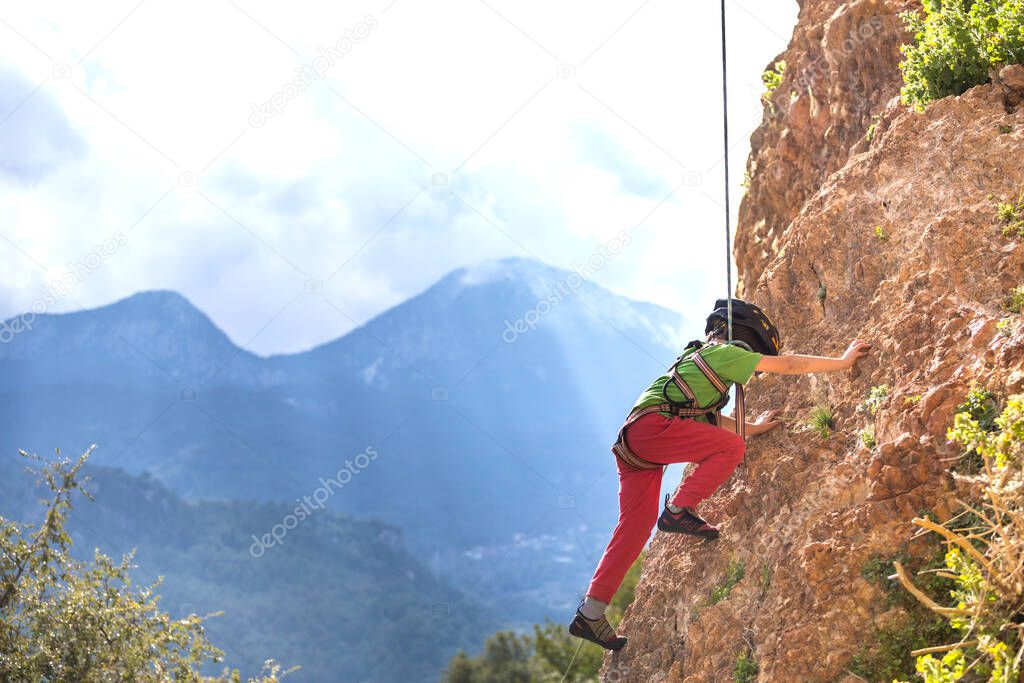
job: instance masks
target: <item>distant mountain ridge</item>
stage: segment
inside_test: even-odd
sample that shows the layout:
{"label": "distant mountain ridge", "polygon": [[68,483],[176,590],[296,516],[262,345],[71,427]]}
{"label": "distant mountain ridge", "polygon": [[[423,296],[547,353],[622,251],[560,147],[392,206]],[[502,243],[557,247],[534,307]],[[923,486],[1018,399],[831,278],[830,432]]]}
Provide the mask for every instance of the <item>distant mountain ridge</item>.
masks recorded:
{"label": "distant mountain ridge", "polygon": [[235,345],[220,328],[181,294],[167,290],[152,290],[139,293],[98,308],[59,314],[41,314],[34,317],[31,328],[18,334],[8,343],[0,346],[0,366],[4,371],[0,382],[6,387],[28,382],[65,383],[78,380],[100,380],[110,372],[131,372],[138,383],[156,385],[165,380],[196,385],[220,374],[219,381],[251,385],[269,369],[262,365],[259,357]]}
{"label": "distant mountain ridge", "polygon": [[[294,501],[308,494],[370,445],[381,457],[359,471],[326,503],[332,510],[401,526],[408,545],[441,575],[471,584],[484,601],[516,598],[517,619],[536,621],[572,602],[615,518],[614,460],[608,449],[625,414],[649,381],[664,369],[689,337],[679,313],[615,295],[584,278],[525,259],[501,259],[453,271],[432,286],[337,339],[301,353],[263,357],[240,349],[187,299],[170,291],[145,292],[91,311],[37,317],[32,330],[0,348],[0,397],[10,409],[0,414],[0,449],[49,452],[57,445],[69,453],[99,443],[93,462],[151,474],[178,495],[195,499]],[[518,559],[515,567],[499,562],[502,552]],[[507,334],[509,323],[522,331]]]}

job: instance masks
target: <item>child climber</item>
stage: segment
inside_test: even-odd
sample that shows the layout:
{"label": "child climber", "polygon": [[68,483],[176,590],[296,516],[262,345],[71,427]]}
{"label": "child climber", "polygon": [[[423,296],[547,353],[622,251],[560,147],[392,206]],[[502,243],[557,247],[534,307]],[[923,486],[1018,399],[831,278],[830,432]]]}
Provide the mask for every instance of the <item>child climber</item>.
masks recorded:
{"label": "child climber", "polygon": [[[692,341],[670,368],[642,393],[625,422],[612,449],[616,456],[619,479],[619,521],[569,629],[570,634],[593,642],[609,650],[620,650],[628,639],[618,636],[605,617],[604,610],[648,539],[655,521],[662,532],[688,534],[716,540],[720,532],[696,513],[696,506],[726,481],[743,457],[746,442],[737,432],[735,419],[718,414],[727,402],[731,384],[744,385],[755,371],[796,375],[849,369],[872,348],[864,340],[854,340],[841,358],[789,354],[780,356],[779,330],[759,307],[741,300],[732,299],[733,343],[728,343],[727,301],[718,300],[706,323],[707,342]],[[658,499],[664,465],[682,462],[697,463],[672,496],[667,496],[659,518]],[[777,411],[769,411],[744,427],[750,435],[762,434],[778,426]]]}

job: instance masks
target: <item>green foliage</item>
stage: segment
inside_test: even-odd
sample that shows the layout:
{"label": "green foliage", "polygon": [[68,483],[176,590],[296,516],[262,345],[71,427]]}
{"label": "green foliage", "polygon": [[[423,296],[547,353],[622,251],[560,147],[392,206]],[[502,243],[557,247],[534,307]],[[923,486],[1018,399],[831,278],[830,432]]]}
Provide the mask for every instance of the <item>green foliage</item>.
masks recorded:
{"label": "green foliage", "polygon": [[755,683],[758,671],[758,666],[751,653],[741,653],[737,658],[733,677],[734,683]]}
{"label": "green foliage", "polygon": [[968,421],[977,423],[977,428],[984,432],[991,432],[997,429],[996,421],[999,411],[995,394],[975,382],[971,387],[963,402],[957,407],[957,413],[954,418],[954,426],[947,435],[949,439],[962,442],[961,435],[957,430],[957,424],[964,425]]}
{"label": "green foliage", "polygon": [[911,557],[903,552],[895,556],[887,557],[879,553],[875,553],[869,558],[861,568],[861,574],[862,578],[887,590],[889,589],[891,583],[887,578],[894,572],[893,561],[908,561]]}
{"label": "green foliage", "polygon": [[997,330],[1002,337],[1010,337],[1016,327],[1015,322],[1011,317],[1006,317],[999,320],[996,325]]}
{"label": "green foliage", "polygon": [[[876,416],[882,404],[891,391],[888,383],[871,387],[866,399],[858,405],[857,410],[860,412],[866,412],[872,417]],[[874,449],[877,445],[876,431],[874,425],[868,425],[860,431],[859,437],[863,445],[869,449]],[[875,230],[881,231],[880,227]]]}
{"label": "green foliage", "polygon": [[1022,192],[1014,202],[1007,202],[995,201],[994,195],[988,195],[994,202],[997,220],[1002,224],[1002,233],[1004,237],[1013,237],[1024,238],[1024,192]]}
{"label": "green foliage", "polygon": [[916,671],[923,676],[925,680],[931,683],[954,683],[961,681],[966,672],[966,662],[962,650],[958,648],[947,652],[940,660],[931,655],[927,655],[919,658],[916,667]]}
{"label": "green foliage", "polygon": [[[976,450],[983,460],[980,470],[971,480],[984,498],[979,511],[972,507],[970,521],[930,529],[940,532],[949,545],[945,558],[946,575],[953,577],[954,586],[949,593],[953,605],[945,608],[945,617],[956,632],[955,647],[939,658],[928,654],[917,659],[917,670],[926,683],[944,683],[962,680],[968,671],[972,672],[970,680],[991,683],[1014,683],[1021,679],[1024,654],[1024,625],[1020,609],[1024,601],[1024,568],[1020,560],[1024,553],[1024,539],[1019,532],[1024,520],[1024,416],[1024,395],[1011,397],[1002,413],[986,426],[991,417],[992,394],[975,389],[975,401],[966,401],[949,431],[950,438],[968,449]],[[951,639],[936,640],[929,645],[949,643]]]}
{"label": "green foliage", "polygon": [[916,394],[914,395],[908,396],[904,399],[904,403],[908,405],[915,405],[919,403],[923,397],[923,394]]}
{"label": "green foliage", "polygon": [[533,661],[533,645],[530,637],[510,631],[500,631],[487,638],[480,656],[476,658],[471,658],[461,651],[452,659],[441,680],[450,683],[529,683],[535,679],[535,669]]}
{"label": "green foliage", "polygon": [[849,668],[851,672],[865,680],[880,683],[888,683],[899,677],[904,677],[913,674],[915,662],[911,652],[915,649],[921,648],[950,637],[951,631],[943,619],[923,611],[912,615],[904,615],[897,618],[893,624],[881,629],[874,629],[868,639],[870,644],[862,647],[850,661]]}
{"label": "green foliage", "polygon": [[823,404],[812,409],[806,423],[811,430],[815,432],[823,439],[828,439],[831,433],[835,428],[834,414],[831,406],[827,404]]}
{"label": "green foliage", "polygon": [[1011,313],[1021,313],[1024,309],[1024,285],[1020,285],[1011,290],[1004,304],[1004,309]]}
{"label": "green foliage", "polygon": [[[925,593],[939,600],[947,596],[952,586],[952,582],[936,573],[945,567],[945,558],[943,546],[935,542],[929,556],[923,560],[914,558],[904,549],[888,556],[876,553],[862,566],[861,575],[864,579],[877,586],[884,592],[888,605],[900,607],[912,612],[922,608],[911,595],[901,588],[898,582],[890,578],[895,575],[895,562],[899,562],[911,571],[922,572],[918,585]],[[930,616],[926,610],[922,610],[921,615]]]}
{"label": "green foliage", "polygon": [[[237,670],[212,679],[199,674],[204,664],[222,661],[223,652],[209,643],[203,625],[204,619],[195,615],[176,620],[158,608],[157,583],[139,589],[131,580],[132,554],[126,554],[118,562],[96,550],[91,564],[75,560],[70,553],[72,541],[65,527],[74,492],[84,493],[80,471],[92,449],[75,460],[60,459],[42,465],[36,473],[51,493],[45,503],[45,518],[39,526],[0,519],[0,681],[95,681],[106,680],[157,681],[239,681]],[[288,674],[269,659],[258,680],[268,683]],[[23,457],[40,460],[21,451]]]}
{"label": "green foliage", "polygon": [[890,394],[890,388],[888,384],[883,384],[871,387],[866,399],[858,406],[858,411],[865,412],[874,417],[880,408],[885,399]]}
{"label": "green foliage", "polygon": [[874,425],[870,425],[861,430],[860,435],[860,440],[865,447],[869,449],[874,449],[877,445],[875,430]]}
{"label": "green foliage", "polygon": [[[577,639],[569,635],[565,626],[548,621],[543,625],[534,625],[532,635],[522,635],[509,631],[501,631],[490,636],[485,644],[483,653],[477,657],[471,657],[461,651],[451,660],[441,679],[442,683],[518,683],[522,681],[563,681],[577,683],[595,680],[603,661],[603,649],[594,644]],[[609,622],[616,627],[620,624],[626,608],[632,603],[641,572],[644,555],[640,555],[628,571],[606,611]]]}
{"label": "green foliage", "polygon": [[922,571],[923,580],[920,587],[925,594],[940,600],[947,596],[951,583],[934,572],[943,566],[943,548],[936,542],[926,560],[915,559],[904,548],[892,555],[873,554],[861,568],[861,577],[883,590],[887,605],[900,609],[900,616],[886,627],[874,630],[868,640],[850,661],[850,671],[866,680],[888,683],[897,677],[911,675],[915,664],[911,651],[952,636],[953,632],[948,623],[920,604],[895,581],[889,578],[895,573],[894,562],[900,562],[916,571]]}
{"label": "green foliage", "polygon": [[888,241],[888,236],[883,229],[881,225],[876,225],[874,229],[874,233],[877,239],[881,241]]}
{"label": "green foliage", "polygon": [[780,60],[762,74],[762,80],[765,90],[762,96],[763,100],[770,101],[773,94],[777,87],[781,84],[786,67],[786,61]]}
{"label": "green foliage", "polygon": [[869,143],[872,142],[876,132],[878,124],[878,116],[873,121],[868,127],[865,136],[865,141]]}
{"label": "green foliage", "polygon": [[725,577],[722,583],[713,587],[710,592],[708,600],[710,604],[715,604],[727,598],[735,586],[744,578],[745,572],[745,563],[732,558],[728,566]]}
{"label": "green foliage", "polygon": [[816,299],[820,304],[824,304],[827,297],[827,288],[824,283],[820,283],[816,295]]}
{"label": "green foliage", "polygon": [[974,86],[989,81],[989,66],[1001,64],[1020,63],[1024,57],[1024,0],[978,0],[963,2],[956,0],[923,0],[923,15],[912,11],[902,15],[908,29],[914,36],[913,43],[901,47],[905,58],[901,63],[904,85],[901,92],[903,101],[921,110],[931,100],[962,93]]}
{"label": "green foliage", "polygon": [[983,462],[982,458],[976,447],[980,434],[992,432],[997,429],[995,421],[998,414],[998,407],[995,395],[980,385],[973,384],[964,401],[958,406],[953,425],[947,432],[947,438],[952,441],[965,444],[969,442],[974,444],[966,449],[953,469],[960,472],[975,473],[979,471]]}
{"label": "green foliage", "polygon": [[[547,621],[544,626],[534,625],[535,668],[538,678],[543,678],[544,673],[552,680],[560,680],[562,675],[568,671],[565,681],[590,681],[595,679],[603,661],[603,649],[588,642],[584,642],[573,663],[573,656],[580,644],[579,640],[569,634],[564,625]],[[572,661],[572,669],[568,668]]]}

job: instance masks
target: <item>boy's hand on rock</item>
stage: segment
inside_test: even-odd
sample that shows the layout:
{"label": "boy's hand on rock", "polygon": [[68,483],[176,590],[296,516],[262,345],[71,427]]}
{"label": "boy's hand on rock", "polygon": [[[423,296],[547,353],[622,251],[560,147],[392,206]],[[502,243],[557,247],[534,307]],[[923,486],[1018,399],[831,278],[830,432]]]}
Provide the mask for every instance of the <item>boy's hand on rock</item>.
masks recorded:
{"label": "boy's hand on rock", "polygon": [[858,360],[869,354],[870,350],[872,349],[872,345],[860,339],[855,339],[850,345],[842,357],[848,368],[853,368]]}
{"label": "boy's hand on rock", "polygon": [[753,423],[757,428],[757,433],[760,434],[770,431],[781,425],[782,421],[777,418],[780,412],[779,410],[770,410],[761,414]]}

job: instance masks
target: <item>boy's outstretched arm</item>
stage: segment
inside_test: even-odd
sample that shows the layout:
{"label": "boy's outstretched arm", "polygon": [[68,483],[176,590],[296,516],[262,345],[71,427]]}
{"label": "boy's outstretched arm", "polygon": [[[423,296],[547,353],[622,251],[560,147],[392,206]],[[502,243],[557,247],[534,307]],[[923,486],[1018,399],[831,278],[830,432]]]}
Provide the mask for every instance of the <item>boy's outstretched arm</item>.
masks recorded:
{"label": "boy's outstretched arm", "polygon": [[[776,419],[780,411],[776,410],[770,410],[763,413],[753,422],[746,422],[746,435],[753,436],[767,432],[781,425],[781,421]],[[735,424],[735,419],[729,416],[719,415],[719,426],[727,431],[736,432]]]}
{"label": "boy's outstretched arm", "polygon": [[869,353],[873,346],[862,340],[856,339],[850,345],[842,357],[836,358],[794,354],[771,356],[765,355],[756,366],[756,370],[769,373],[794,375],[845,370],[852,368],[857,361]]}

